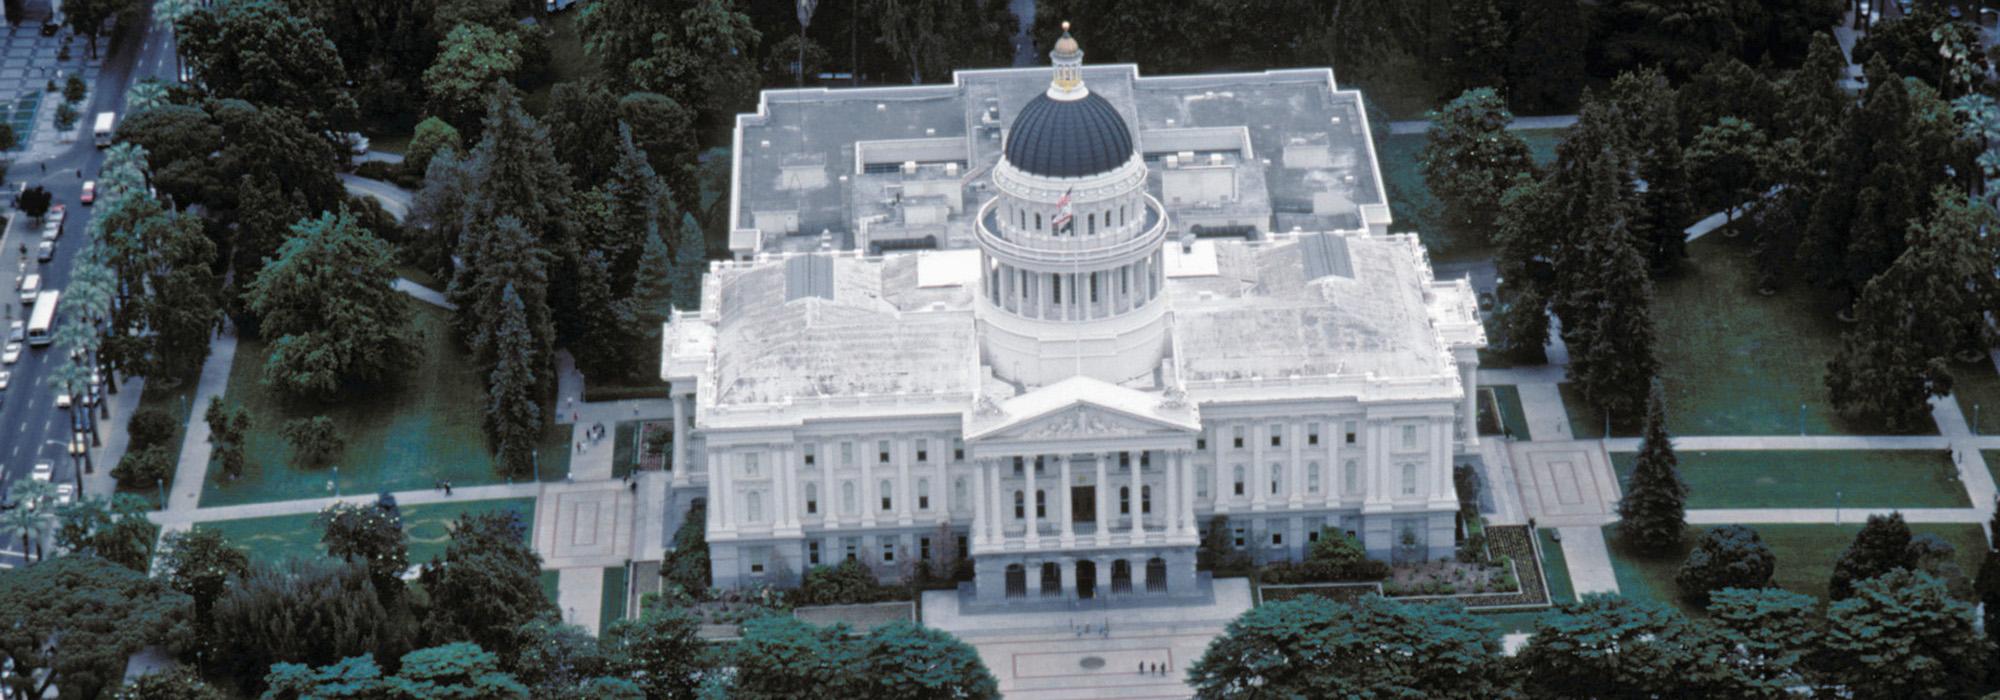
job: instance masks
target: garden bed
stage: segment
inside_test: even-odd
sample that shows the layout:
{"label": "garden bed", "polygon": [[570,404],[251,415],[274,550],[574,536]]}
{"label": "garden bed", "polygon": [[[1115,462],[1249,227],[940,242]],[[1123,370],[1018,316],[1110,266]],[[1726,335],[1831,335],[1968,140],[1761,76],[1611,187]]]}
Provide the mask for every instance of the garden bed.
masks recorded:
{"label": "garden bed", "polygon": [[1338,602],[1344,602],[1357,600],[1367,595],[1382,595],[1382,585],[1378,582],[1348,582],[1342,583],[1284,584],[1258,585],[1258,604],[1294,599],[1310,595],[1317,595]]}
{"label": "garden bed", "polygon": [[[1476,609],[1540,608],[1548,606],[1550,601],[1536,546],[1527,527],[1518,525],[1488,526],[1486,530],[1488,550],[1495,559],[1504,557],[1512,562],[1518,589],[1510,593],[1480,593],[1444,595],[1392,596],[1400,600],[1454,600]],[[1522,562],[1535,562],[1535,566],[1525,566]]]}

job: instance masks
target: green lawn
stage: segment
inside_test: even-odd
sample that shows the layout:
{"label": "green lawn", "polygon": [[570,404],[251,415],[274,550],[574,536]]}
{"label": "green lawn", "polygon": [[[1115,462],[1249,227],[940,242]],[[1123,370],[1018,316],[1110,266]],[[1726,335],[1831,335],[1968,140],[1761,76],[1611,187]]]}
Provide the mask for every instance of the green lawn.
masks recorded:
{"label": "green lawn", "polygon": [[[1440,205],[1423,178],[1418,156],[1429,139],[1427,134],[1390,134],[1385,125],[1373,135],[1385,188],[1400,223],[1415,229],[1438,261],[1478,259],[1491,256],[1493,248],[1456,240],[1427,218]],[[1555,145],[1561,141],[1564,129],[1525,129],[1512,132],[1525,141],[1540,164],[1553,162]],[[1423,117],[1420,110],[1416,116],[1398,118],[1416,119]],[[1404,220],[1414,216],[1418,220]]]}
{"label": "green lawn", "polygon": [[[1483,392],[1490,391],[1494,402],[1498,408],[1500,423],[1516,440],[1531,440],[1532,437],[1517,387],[1512,385],[1483,385],[1478,388]],[[1485,410],[1488,405],[1482,400],[1480,409]]]}
{"label": "green lawn", "polygon": [[2000,484],[2000,450],[1982,450],[1980,453],[1983,461],[1985,464],[1990,476],[1996,484]]}
{"label": "green lawn", "polygon": [[599,630],[608,629],[613,622],[624,618],[627,608],[627,596],[628,572],[625,566],[605,567],[602,583],[602,593]]}
{"label": "green lawn", "polygon": [[[224,401],[245,407],[254,422],[245,447],[249,465],[241,479],[227,483],[216,477],[218,469],[213,465],[200,502],[206,507],[334,495],[329,485],[338,472],[339,494],[429,489],[440,479],[462,486],[501,482],[480,427],[485,385],[469,352],[452,337],[447,311],[411,300],[412,323],[421,333],[419,360],[388,387],[366,389],[331,405],[286,400],[259,381],[268,345],[260,339],[241,339]],[[280,433],[286,420],[323,413],[335,421],[346,447],[324,468],[303,469],[291,465],[292,450]],[[543,479],[561,479],[567,468],[569,431],[552,425],[540,452]]]}
{"label": "green lawn", "polygon": [[[199,523],[196,528],[221,531],[234,545],[247,551],[253,559],[276,561],[291,557],[323,556],[324,550],[320,543],[321,532],[315,523],[316,513]],[[535,503],[533,497],[405,506],[401,510],[408,539],[411,564],[422,563],[442,554],[449,539],[448,524],[464,513],[511,511],[520,513],[528,533],[532,532]]]}
{"label": "green lawn", "polygon": [[[193,406],[192,401],[199,378],[199,368],[191,376],[174,381],[165,379],[147,380],[141,392],[137,411],[152,409],[161,411],[173,418],[174,430],[166,445],[171,454],[178,456],[185,440],[186,429]],[[120,493],[129,493],[143,497],[156,508],[160,507],[159,483],[131,490],[120,489]],[[126,378],[120,375],[120,391],[130,390]],[[114,468],[116,463],[100,465],[104,469]],[[173,480],[171,474],[166,481]]]}
{"label": "green lawn", "polygon": [[1954,380],[1953,395],[1970,429],[1976,434],[1991,434],[2000,431],[2000,416],[1993,415],[2000,410],[2000,374],[1996,374],[1992,362],[1983,356],[1977,363],[1952,363],[1951,369]]}
{"label": "green lawn", "polygon": [[[1830,508],[1838,506],[1858,508],[1950,508],[1971,506],[1963,485],[1957,479],[1947,451],[1917,450],[1761,450],[1753,451],[1677,451],[1680,474],[1689,487],[1688,508]],[[1628,481],[1637,453],[1611,453],[1612,463],[1622,486]]]}
{"label": "green lawn", "polygon": [[[1773,579],[1774,586],[1824,599],[1834,563],[1861,529],[1860,522],[1839,524],[1781,525],[1753,526],[1777,557],[1777,566]],[[1705,526],[1692,528],[1680,550],[1658,557],[1644,557],[1628,550],[1616,537],[1616,525],[1604,528],[1617,581],[1624,596],[1670,603],[1690,614],[1701,615],[1705,612],[1681,599],[1673,577]],[[1960,567],[1969,575],[1976,572],[1988,540],[1978,524],[1912,524],[1913,534],[1932,533],[1956,547]]]}
{"label": "green lawn", "polygon": [[1776,435],[1807,434],[1865,434],[1881,432],[1844,421],[1833,412],[1824,383],[1826,365],[1839,348],[1842,326],[1814,290],[1796,284],[1769,298],[1757,294],[1751,235],[1731,239],[1719,232],[1690,244],[1690,258],[1682,275],[1657,283],[1653,311],[1659,342],[1655,345],[1667,394],[1669,432],[1682,435]]}
{"label": "green lawn", "polygon": [[[1565,382],[1558,385],[1559,394],[1563,404],[1571,435],[1576,439],[1598,439],[1604,437],[1607,425],[1601,412],[1585,400],[1575,385]],[[1610,423],[1612,437],[1639,437],[1641,427],[1635,423]]]}
{"label": "green lawn", "polygon": [[1576,597],[1573,584],[1566,566],[1566,558],[1559,542],[1554,541],[1552,529],[1543,528],[1536,531],[1542,555],[1542,566],[1552,603],[1557,604],[1575,601]]}

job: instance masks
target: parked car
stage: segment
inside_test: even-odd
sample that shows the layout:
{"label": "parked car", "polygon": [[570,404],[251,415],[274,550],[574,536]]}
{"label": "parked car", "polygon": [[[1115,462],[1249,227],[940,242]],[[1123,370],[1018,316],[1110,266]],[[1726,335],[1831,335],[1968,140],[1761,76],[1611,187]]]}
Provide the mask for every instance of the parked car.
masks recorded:
{"label": "parked car", "polygon": [[18,361],[20,357],[22,349],[21,343],[17,342],[11,342],[4,345],[4,350],[0,350],[0,364],[11,365]]}
{"label": "parked car", "polygon": [[65,483],[56,485],[56,495],[55,504],[58,506],[64,506],[69,504],[75,500],[75,491],[74,484],[68,483]]}
{"label": "parked car", "polygon": [[5,390],[10,385],[11,377],[11,371],[0,370],[0,390]]}
{"label": "parked car", "polygon": [[20,320],[15,320],[10,323],[7,339],[8,342],[21,342],[25,340],[25,322]]}
{"label": "parked car", "polygon": [[84,181],[80,197],[80,202],[85,205],[89,205],[93,204],[96,196],[96,185],[94,180]]}
{"label": "parked car", "polygon": [[37,244],[36,258],[38,262],[44,263],[51,262],[55,254],[56,249],[54,241],[45,239]]}

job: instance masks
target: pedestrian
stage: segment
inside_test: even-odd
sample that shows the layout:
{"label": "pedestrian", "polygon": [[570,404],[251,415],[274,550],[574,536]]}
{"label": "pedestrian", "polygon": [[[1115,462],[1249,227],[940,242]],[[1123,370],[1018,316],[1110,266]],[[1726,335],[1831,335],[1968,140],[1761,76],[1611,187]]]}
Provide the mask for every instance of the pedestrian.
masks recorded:
{"label": "pedestrian", "polygon": [[77,178],[81,179],[83,176],[82,170],[83,169],[79,168],[75,170]]}
{"label": "pedestrian", "polygon": [[1146,672],[1145,664],[1142,660],[1139,665],[1139,672],[1142,674]]}
{"label": "pedestrian", "polygon": [[636,482],[632,482],[629,486],[630,491],[635,494],[636,494],[637,485]]}
{"label": "pedestrian", "polygon": [[448,497],[452,495],[452,487],[451,482],[445,481],[443,485],[445,493]]}
{"label": "pedestrian", "polygon": [[45,175],[47,172],[47,162],[43,160],[40,164],[41,173]]}

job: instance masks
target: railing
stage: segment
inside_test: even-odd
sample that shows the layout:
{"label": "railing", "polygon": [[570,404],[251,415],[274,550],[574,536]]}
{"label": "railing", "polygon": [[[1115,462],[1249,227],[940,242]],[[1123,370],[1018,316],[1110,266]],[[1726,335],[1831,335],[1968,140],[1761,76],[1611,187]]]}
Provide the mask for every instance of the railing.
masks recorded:
{"label": "railing", "polygon": [[1150,195],[1144,195],[1146,218],[1139,228],[1139,233],[1128,237],[1102,236],[1049,236],[1037,234],[1016,234],[1011,237],[1004,235],[999,227],[995,210],[998,199],[989,199],[980,209],[977,228],[982,243],[991,249],[1024,260],[1055,263],[1071,262],[1073,257],[1059,253],[1092,253],[1102,257],[1115,257],[1151,247],[1158,247],[1164,235],[1168,219],[1161,204]]}

